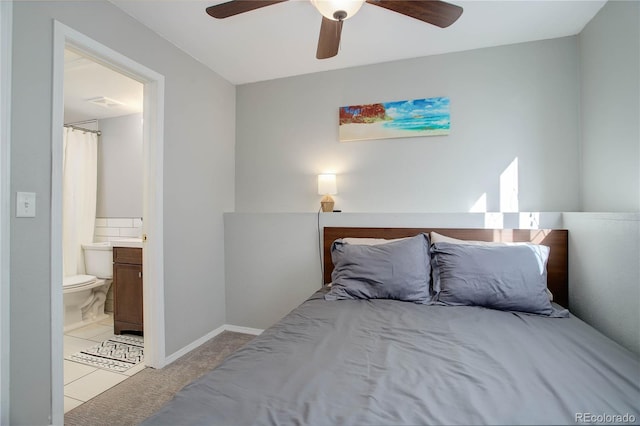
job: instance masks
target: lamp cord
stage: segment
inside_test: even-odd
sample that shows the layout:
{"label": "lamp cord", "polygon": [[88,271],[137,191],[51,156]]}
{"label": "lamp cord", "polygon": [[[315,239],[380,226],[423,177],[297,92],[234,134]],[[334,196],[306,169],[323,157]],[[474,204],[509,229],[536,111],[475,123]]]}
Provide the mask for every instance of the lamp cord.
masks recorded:
{"label": "lamp cord", "polygon": [[320,224],[320,213],[322,208],[320,207],[317,213],[317,221],[318,243],[318,250],[320,266],[321,276],[321,285],[324,286],[324,267],[322,259],[322,242]]}

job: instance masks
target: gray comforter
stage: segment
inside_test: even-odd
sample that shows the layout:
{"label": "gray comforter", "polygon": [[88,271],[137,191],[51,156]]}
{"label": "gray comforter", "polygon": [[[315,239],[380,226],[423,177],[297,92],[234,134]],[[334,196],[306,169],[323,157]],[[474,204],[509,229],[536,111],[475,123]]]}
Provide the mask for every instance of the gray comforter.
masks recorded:
{"label": "gray comforter", "polygon": [[552,318],[473,307],[429,306],[390,300],[355,300],[325,301],[319,291],[278,323],[228,358],[217,368],[184,388],[162,409],[145,421],[145,425],[326,425],[477,424],[562,424],[589,423],[599,420],[603,423],[640,422],[640,364],[637,356],[605,337],[577,318]]}

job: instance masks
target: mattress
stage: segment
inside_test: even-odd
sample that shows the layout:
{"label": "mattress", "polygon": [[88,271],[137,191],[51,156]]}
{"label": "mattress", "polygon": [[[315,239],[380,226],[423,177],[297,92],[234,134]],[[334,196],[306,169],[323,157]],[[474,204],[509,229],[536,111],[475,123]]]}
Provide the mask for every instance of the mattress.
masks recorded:
{"label": "mattress", "polygon": [[148,425],[360,425],[473,424],[555,424],[640,422],[640,363],[637,356],[604,336],[574,316],[559,318],[493,310],[474,306],[432,306],[385,299],[325,301],[320,290],[275,325],[229,357],[217,368],[185,387],[167,404],[142,424]]}

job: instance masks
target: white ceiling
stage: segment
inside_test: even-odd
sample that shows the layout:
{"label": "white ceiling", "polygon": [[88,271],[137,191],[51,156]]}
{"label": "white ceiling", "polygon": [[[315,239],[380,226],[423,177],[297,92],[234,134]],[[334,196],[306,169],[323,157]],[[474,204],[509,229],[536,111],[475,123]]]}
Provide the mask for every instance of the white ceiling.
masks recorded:
{"label": "white ceiling", "polygon": [[[292,0],[222,20],[211,18],[205,12],[206,7],[223,2],[218,0],[110,0],[117,6],[234,84],[240,84],[310,73],[422,56],[573,35],[579,33],[607,1],[541,1],[453,1],[464,8],[461,18],[449,28],[442,29],[366,3],[353,18],[345,21],[340,52],[335,58],[316,60],[315,55],[321,16],[307,0]],[[143,100],[143,84],[68,50],[65,54],[65,123],[114,117],[141,112]],[[107,108],[87,101],[98,97],[105,97],[120,101],[123,105]]]}
{"label": "white ceiling", "polygon": [[[64,123],[74,123],[85,120],[111,118],[141,112],[143,105],[143,85],[136,81],[67,49],[65,53],[64,93]],[[110,105],[96,104],[90,100],[106,98],[116,101],[120,104]]]}
{"label": "white ceiling", "polygon": [[594,0],[584,1],[541,0],[535,1],[512,0],[508,1],[450,1],[464,8],[464,12],[458,21],[448,28],[442,29],[366,3],[355,16],[345,21],[340,50],[336,57],[318,61],[315,56],[321,17],[308,0],[292,0],[220,20],[212,18],[204,12],[207,6],[224,2],[219,0],[111,0],[112,3],[234,84],[240,84],[329,70],[465,50],[568,36],[578,34],[606,2]]}

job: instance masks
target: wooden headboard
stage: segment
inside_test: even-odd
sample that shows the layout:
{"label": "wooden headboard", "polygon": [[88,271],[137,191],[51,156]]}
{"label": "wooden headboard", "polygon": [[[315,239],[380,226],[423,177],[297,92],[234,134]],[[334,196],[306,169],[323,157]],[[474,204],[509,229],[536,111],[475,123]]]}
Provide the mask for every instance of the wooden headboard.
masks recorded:
{"label": "wooden headboard", "polygon": [[547,266],[548,278],[548,288],[553,293],[555,302],[564,307],[568,307],[568,230],[546,229],[527,230],[517,229],[466,229],[444,228],[368,228],[346,227],[324,227],[323,252],[324,283],[331,283],[331,275],[333,268],[330,251],[332,242],[337,239],[346,237],[367,238],[380,238],[389,239],[413,236],[422,233],[436,232],[454,238],[466,240],[505,242],[529,242],[549,246],[550,252]]}

